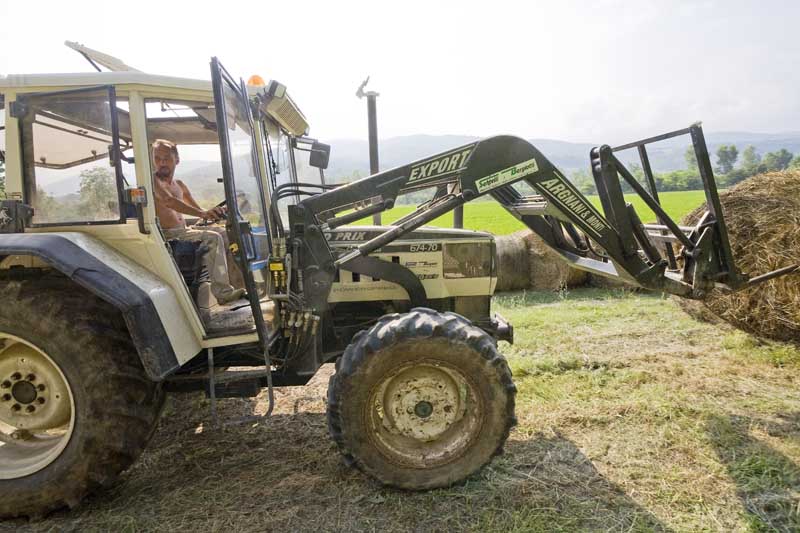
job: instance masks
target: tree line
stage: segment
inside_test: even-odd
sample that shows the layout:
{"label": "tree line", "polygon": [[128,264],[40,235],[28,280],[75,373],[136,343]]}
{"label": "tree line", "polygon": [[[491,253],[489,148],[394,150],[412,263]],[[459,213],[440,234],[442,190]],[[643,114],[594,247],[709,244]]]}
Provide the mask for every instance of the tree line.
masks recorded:
{"label": "tree line", "polygon": [[[800,155],[796,156],[784,148],[761,156],[753,145],[749,145],[740,152],[735,145],[720,145],[716,151],[716,165],[714,169],[717,184],[722,188],[730,187],[743,180],[757,174],[790,169],[800,169]],[[693,190],[702,190],[703,186],[694,149],[690,145],[684,154],[686,169],[654,174],[654,180],[659,192]],[[573,173],[570,178],[584,194],[596,194],[595,181],[588,170],[581,170]],[[627,165],[631,173],[641,183],[645,182],[644,171],[638,163]],[[622,179],[621,183],[623,192],[634,192],[629,184]]]}

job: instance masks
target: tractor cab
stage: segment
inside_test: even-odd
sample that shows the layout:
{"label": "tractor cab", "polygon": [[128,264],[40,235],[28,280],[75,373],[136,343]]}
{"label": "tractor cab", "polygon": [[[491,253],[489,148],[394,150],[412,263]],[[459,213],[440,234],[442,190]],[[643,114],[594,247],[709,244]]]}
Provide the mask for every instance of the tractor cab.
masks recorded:
{"label": "tractor cab", "polygon": [[[95,73],[8,76],[0,79],[0,152],[8,174],[7,199],[32,209],[18,226],[31,233],[74,232],[93,237],[126,257],[131,258],[170,285],[196,336],[207,341],[189,342],[182,359],[194,354],[201,345],[266,339],[271,309],[267,287],[272,275],[266,269],[273,243],[283,235],[282,225],[288,222],[287,207],[300,197],[282,195],[281,185],[309,181],[323,185],[330,147],[308,137],[308,122],[283,85],[254,76],[247,84],[230,76],[215,58],[211,63],[212,83],[145,74],[112,57],[69,42],[99,70]],[[206,211],[216,206],[227,206],[226,218],[210,223],[185,214],[186,226],[202,231],[214,231],[224,236],[229,276],[234,285],[245,290],[246,298],[222,304],[212,295],[207,248],[200,242],[171,238],[156,209],[155,173],[151,147],[157,139],[174,144],[179,158],[174,178],[183,182],[191,193],[191,202]],[[2,268],[34,266],[35,259],[0,256]],[[175,332],[173,336],[187,338],[187,331]]]}
{"label": "tractor cab", "polygon": [[[282,186],[311,180],[321,187],[325,184],[324,170],[327,166],[330,147],[307,137],[308,123],[282,84],[275,81],[267,83],[255,75],[246,83],[231,76],[217,59],[213,57],[211,64],[213,103],[199,106],[189,102],[159,102],[154,114],[163,116],[148,117],[148,123],[157,125],[175,120],[170,115],[181,109],[181,119],[168,138],[178,146],[186,143],[188,150],[217,149],[219,155],[216,175],[217,189],[212,190],[213,182],[198,190],[207,205],[221,198],[215,205],[226,208],[225,239],[229,259],[228,268],[231,281],[246,291],[245,299],[221,304],[211,294],[208,268],[210,264],[202,245],[195,242],[192,247],[179,239],[168,241],[174,256],[209,333],[227,335],[257,332],[260,343],[265,347],[271,332],[274,306],[268,295],[270,284],[280,283],[282,272],[269,271],[270,257],[275,250],[286,250],[283,226],[288,221],[287,206],[297,201],[298,195],[282,194]],[[196,221],[193,228],[200,231],[214,231],[202,221]],[[191,178],[203,180],[203,168],[192,170]]]}

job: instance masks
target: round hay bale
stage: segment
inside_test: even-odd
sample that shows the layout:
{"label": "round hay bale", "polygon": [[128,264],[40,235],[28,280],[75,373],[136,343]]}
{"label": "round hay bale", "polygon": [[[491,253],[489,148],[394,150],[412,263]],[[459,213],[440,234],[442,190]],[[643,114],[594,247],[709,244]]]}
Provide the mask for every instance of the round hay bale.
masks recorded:
{"label": "round hay bale", "polygon": [[[731,243],[733,256],[740,270],[752,277],[783,267],[800,263],[800,171],[782,171],[754,176],[721,193],[720,199]],[[800,342],[800,274],[794,273],[733,293],[713,290],[703,302],[705,310],[741,329],[761,337],[784,341]],[[696,224],[705,209],[704,205],[690,213],[683,222],[689,225]],[[698,307],[695,302],[682,302],[681,306],[692,316],[698,316]]]}
{"label": "round hay bale", "polygon": [[508,235],[496,237],[497,277],[496,291],[504,291],[529,288],[529,254],[527,244],[524,239],[527,229]]}
{"label": "round hay bale", "polygon": [[548,247],[540,237],[531,231],[525,230],[524,239],[529,249],[529,287],[538,290],[559,290],[566,287],[575,287],[583,285],[587,282],[588,276],[586,272],[573,268],[555,252]]}

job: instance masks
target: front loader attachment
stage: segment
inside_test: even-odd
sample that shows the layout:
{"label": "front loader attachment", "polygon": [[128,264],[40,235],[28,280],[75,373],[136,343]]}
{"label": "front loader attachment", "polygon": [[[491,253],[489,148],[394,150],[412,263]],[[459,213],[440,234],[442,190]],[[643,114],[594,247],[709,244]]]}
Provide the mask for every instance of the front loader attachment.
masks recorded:
{"label": "front loader attachment", "polygon": [[[700,123],[688,128],[614,148],[605,145],[592,149],[589,157],[602,208],[597,210],[538,149],[525,140],[510,136],[492,137],[319,193],[300,192],[310,196],[289,210],[292,235],[303,235],[303,249],[295,258],[295,270],[316,289],[310,297],[313,307],[323,309],[337,269],[361,268],[364,262],[384,262],[367,256],[421,226],[479,196],[490,195],[540,237],[574,267],[642,287],[690,298],[703,298],[711,288],[722,287],[734,290],[792,271],[795,265],[750,280],[737,269],[731,250],[705,141]],[[681,135],[690,135],[707,198],[705,213],[694,226],[680,226],[661,207],[646,148],[648,144]],[[382,233],[342,254],[335,254],[324,237],[329,230],[392,208],[398,195],[428,188],[435,189],[435,194],[413,212],[384,228]],[[657,223],[644,225],[633,206],[622,196],[622,180],[626,181],[657,216]],[[638,149],[647,184],[640,184],[614,153],[629,148]],[[418,304],[423,304],[425,296],[412,280],[404,280],[399,265],[383,268],[381,278],[400,283]]]}
{"label": "front loader attachment", "polygon": [[[608,277],[620,279],[649,289],[661,290],[689,298],[702,298],[712,287],[719,286],[734,290],[747,286],[748,278],[737,269],[732,253],[706,144],[700,123],[687,128],[613,148],[605,145],[590,150],[590,162],[603,213],[599,214],[555,168],[552,177],[531,176],[525,180],[539,195],[520,195],[517,187],[508,187],[492,192],[494,197],[576,267]],[[690,135],[706,197],[706,211],[695,226],[681,226],[668,215],[661,206],[647,151],[648,144],[682,135]],[[625,200],[622,190],[623,179],[656,215],[657,224],[643,224],[633,206]],[[618,151],[637,148],[647,186],[641,184],[614,154]]]}

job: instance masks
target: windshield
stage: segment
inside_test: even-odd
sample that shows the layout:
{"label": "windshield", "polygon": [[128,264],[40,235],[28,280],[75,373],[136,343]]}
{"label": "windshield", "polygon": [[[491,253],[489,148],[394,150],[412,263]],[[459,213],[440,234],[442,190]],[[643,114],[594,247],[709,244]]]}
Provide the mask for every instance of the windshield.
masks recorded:
{"label": "windshield", "polygon": [[[290,140],[280,129],[277,125],[264,123],[264,139],[267,145],[265,151],[271,158],[269,163],[273,193],[282,185],[295,182],[292,171],[291,150],[289,146]],[[284,226],[288,226],[288,206],[296,204],[297,200],[295,195],[276,198],[279,214]],[[278,190],[278,194],[286,189]]]}

